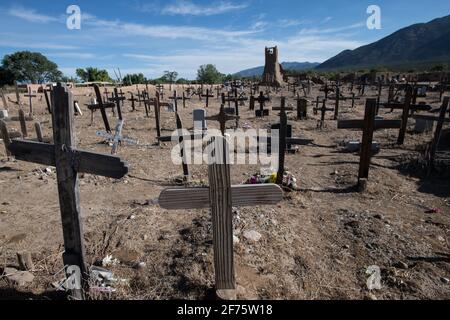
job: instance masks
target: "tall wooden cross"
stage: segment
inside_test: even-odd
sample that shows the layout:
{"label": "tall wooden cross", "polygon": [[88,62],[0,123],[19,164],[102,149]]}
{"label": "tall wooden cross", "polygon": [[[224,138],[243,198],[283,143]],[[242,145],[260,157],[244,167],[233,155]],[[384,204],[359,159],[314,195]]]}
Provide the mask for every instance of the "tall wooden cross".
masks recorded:
{"label": "tall wooden cross", "polygon": [[33,113],[32,98],[35,98],[36,96],[36,94],[32,94],[32,91],[30,86],[28,92],[28,93],[24,95],[24,97],[28,97],[29,99],[29,104],[30,110],[29,114],[32,115]]}
{"label": "tall wooden cross", "polygon": [[397,129],[401,127],[401,120],[375,120],[377,104],[377,99],[366,99],[365,114],[364,120],[338,120],[338,129],[354,129],[363,130],[363,135],[360,154],[360,164],[358,178],[358,185],[361,191],[365,189],[367,180],[369,177],[369,171],[372,154],[372,147],[374,131],[380,129]]}
{"label": "tall wooden cross", "polygon": [[326,105],[326,99],[323,99],[322,103],[322,107],[320,108],[314,108],[315,112],[320,111],[321,111],[321,118],[318,123],[318,125],[317,127],[321,129],[324,127],[325,121],[325,116],[327,111],[334,111],[334,109],[332,108],[327,108]]}
{"label": "tall wooden cross", "polygon": [[[128,173],[128,165],[117,157],[79,150],[76,148],[73,121],[74,114],[72,93],[59,82],[52,92],[52,106],[53,136],[54,144],[49,144],[19,140],[12,140],[9,145],[9,150],[17,160],[32,162],[44,165],[56,167],[59,199],[61,213],[65,251],[63,255],[63,260],[68,277],[77,277],[82,286],[72,288],[72,295],[79,300],[84,298],[84,290],[88,285],[88,270],[86,265],[82,223],[81,222],[80,196],[78,182],[78,173],[86,173],[119,179]],[[75,266],[81,272],[75,275],[69,274],[70,266]]]}
{"label": "tall wooden cross", "polygon": [[406,93],[405,100],[403,108],[402,117],[402,122],[397,142],[398,145],[403,145],[404,143],[405,138],[407,129],[408,119],[412,100],[412,96],[413,92],[412,91],[413,89],[409,84],[406,89]]}
{"label": "tall wooden cross", "polygon": [[18,104],[20,108],[21,106],[21,99],[18,86],[18,82],[16,81],[14,82],[15,86],[15,91],[17,104]]}
{"label": "tall wooden cross", "polygon": [[[214,254],[215,288],[217,297],[226,300],[236,300],[236,287],[233,246],[233,240],[232,207],[267,205],[274,205],[282,200],[282,190],[276,185],[272,184],[231,186],[230,166],[227,153],[228,149],[226,140],[222,135],[212,138],[215,148],[214,160],[210,160],[208,168],[209,187],[195,188],[170,188],[161,192],[159,199],[159,205],[163,208],[169,210],[183,210],[211,208]],[[220,114],[209,118],[209,120],[218,120],[223,133],[227,119],[223,105]]]}

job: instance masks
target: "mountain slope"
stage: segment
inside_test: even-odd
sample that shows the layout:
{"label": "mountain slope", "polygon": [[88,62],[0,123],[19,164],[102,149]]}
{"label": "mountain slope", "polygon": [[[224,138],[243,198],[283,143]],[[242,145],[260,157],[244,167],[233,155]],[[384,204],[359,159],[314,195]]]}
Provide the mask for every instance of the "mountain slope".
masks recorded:
{"label": "mountain slope", "polygon": [[[300,71],[314,69],[317,65],[318,67],[319,63],[315,63],[305,62],[302,63],[298,62],[283,62],[281,64],[284,70],[289,70]],[[253,68],[241,71],[235,74],[234,75],[234,76],[243,77],[247,77],[260,76],[263,74],[264,70],[264,66],[260,66],[260,67]]]}
{"label": "mountain slope", "polygon": [[445,17],[436,19],[426,23],[416,24],[402,29],[374,43],[352,50],[346,50],[321,64],[315,69],[322,70],[326,70],[365,67],[397,65],[413,63],[450,61],[450,15]]}

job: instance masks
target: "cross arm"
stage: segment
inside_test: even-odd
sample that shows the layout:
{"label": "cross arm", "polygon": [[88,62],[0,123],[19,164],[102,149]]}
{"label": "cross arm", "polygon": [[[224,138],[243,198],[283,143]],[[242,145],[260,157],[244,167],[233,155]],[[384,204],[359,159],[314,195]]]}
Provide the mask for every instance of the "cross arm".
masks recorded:
{"label": "cross arm", "polygon": [[[159,204],[162,208],[170,210],[187,209],[204,209],[210,207],[209,196],[209,187],[205,187],[201,188],[169,188],[162,191],[159,198]],[[282,201],[283,191],[278,185],[272,184],[261,184],[259,185],[239,185],[231,187],[232,193],[232,205],[237,207],[242,206],[269,205],[273,205]]]}
{"label": "cross arm", "polygon": [[[430,115],[413,115],[413,116],[414,119],[418,119],[432,121],[436,122],[439,121],[439,117]],[[445,123],[450,123],[450,118],[444,118],[443,121]]]}
{"label": "cross arm", "polygon": [[[401,127],[401,120],[375,120],[375,127],[374,125],[375,130],[384,129],[396,129]],[[339,120],[338,123],[338,129],[363,129],[364,127],[364,121],[362,120]]]}
{"label": "cross arm", "polygon": [[[67,155],[72,158],[73,167],[77,172],[98,175],[116,179],[120,179],[128,173],[128,164],[124,162],[118,157],[91,152],[75,150],[67,151]],[[11,153],[18,160],[26,161],[49,166],[55,166],[55,145],[29,141],[17,140],[13,140],[8,148]]]}

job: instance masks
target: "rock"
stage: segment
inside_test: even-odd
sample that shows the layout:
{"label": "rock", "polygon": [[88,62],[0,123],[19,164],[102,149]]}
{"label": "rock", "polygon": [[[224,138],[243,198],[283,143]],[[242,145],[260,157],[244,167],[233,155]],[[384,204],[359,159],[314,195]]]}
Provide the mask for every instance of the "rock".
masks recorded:
{"label": "rock", "polygon": [[1,211],[0,210],[0,214],[7,214],[7,211],[3,211],[5,210]]}
{"label": "rock", "polygon": [[445,284],[449,284],[450,280],[450,279],[443,277],[442,276],[441,281]]}
{"label": "rock", "polygon": [[441,236],[439,236],[437,237],[438,241],[443,242],[445,242],[445,238]]}
{"label": "rock", "polygon": [[33,282],[34,278],[34,276],[31,272],[25,271],[18,271],[17,269],[8,267],[4,269],[4,273],[9,281],[14,284],[21,287],[21,286],[25,286]]}
{"label": "rock", "polygon": [[146,263],[144,262],[140,262],[136,263],[133,267],[138,270],[142,270],[146,268]]}
{"label": "rock", "polygon": [[8,118],[8,111],[6,110],[2,110],[4,109],[0,110],[0,119],[4,119]]}
{"label": "rock", "polygon": [[344,244],[343,249],[348,249],[351,247],[349,245],[345,245]]}
{"label": "rock", "polygon": [[372,293],[368,293],[367,298],[369,300],[378,300],[376,296]]}
{"label": "rock", "polygon": [[240,243],[240,241],[238,237],[234,235],[233,236],[233,244],[235,245]]}
{"label": "rock", "polygon": [[405,269],[405,270],[409,268],[408,264],[404,263],[406,262],[400,261],[392,265],[395,267],[399,269]]}
{"label": "rock", "polygon": [[50,174],[52,173],[52,169],[50,167],[46,167],[48,168],[45,168],[45,173]]}
{"label": "rock", "polygon": [[243,234],[244,238],[246,238],[248,241],[257,242],[261,239],[262,235],[258,232],[253,230],[249,231],[245,231]]}
{"label": "rock", "polygon": [[132,215],[128,217],[128,220],[132,220],[136,219],[136,216],[134,215]]}
{"label": "rock", "polygon": [[376,214],[372,217],[379,220],[383,220],[384,218],[382,214]]}

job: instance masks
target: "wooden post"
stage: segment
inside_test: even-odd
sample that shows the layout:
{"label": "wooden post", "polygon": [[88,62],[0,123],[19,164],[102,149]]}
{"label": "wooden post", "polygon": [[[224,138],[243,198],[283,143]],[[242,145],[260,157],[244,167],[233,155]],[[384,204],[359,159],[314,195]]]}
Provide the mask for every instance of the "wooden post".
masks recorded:
{"label": "wooden post", "polygon": [[21,129],[21,130],[23,137],[27,137],[28,136],[27,131],[25,116],[23,109],[19,109],[19,118]]}
{"label": "wooden post", "polygon": [[180,156],[182,160],[182,164],[184,180],[188,180],[189,178],[189,170],[186,157],[186,153],[184,140],[183,133],[183,127],[181,119],[177,111],[176,116],[176,122],[177,128],[179,135],[180,155]]}
{"label": "wooden post", "polygon": [[302,120],[307,118],[307,100],[302,98],[297,98],[297,119],[298,119]]}
{"label": "wooden post", "polygon": [[[233,247],[232,203],[231,183],[230,172],[230,166],[227,162],[227,151],[226,140],[222,137],[215,137],[216,157],[217,163],[210,164],[208,168],[209,178],[209,194],[211,207],[213,236],[215,277],[216,293],[219,298],[225,300],[234,300],[236,297],[235,272],[234,268]],[[224,161],[219,161],[221,157]]]}
{"label": "wooden post", "polygon": [[367,99],[365,108],[364,127],[360,155],[360,164],[358,180],[358,186],[361,182],[360,181],[364,179],[368,179],[370,164],[372,153],[373,134],[375,129],[375,122],[377,99]]}
{"label": "wooden post", "polygon": [[21,102],[20,95],[18,87],[18,84],[16,80],[15,83],[15,91],[17,102],[19,106],[20,108],[21,106]]}
{"label": "wooden post", "polygon": [[[94,90],[96,94],[97,100],[98,105],[101,112],[102,117],[105,127],[106,132],[110,133],[111,131],[110,126],[108,120],[103,102],[103,100],[98,85],[94,85]],[[53,97],[52,100],[52,105],[54,105],[54,99]],[[72,111],[73,109],[73,104],[71,107]],[[52,95],[52,97],[56,96],[54,95]]]}
{"label": "wooden post", "polygon": [[410,108],[412,97],[412,87],[408,85],[406,91],[405,102],[403,108],[402,120],[402,124],[399,133],[397,144],[399,145],[403,145],[404,143],[406,133],[407,129],[408,119]]}
{"label": "wooden post", "polygon": [[43,139],[42,130],[41,126],[39,122],[36,122],[35,125],[35,132],[36,130],[37,139],[39,142],[43,142]]}
{"label": "wooden post", "polygon": [[65,251],[63,255],[64,266],[77,266],[81,272],[81,278],[82,288],[75,288],[71,291],[75,299],[84,299],[84,294],[83,290],[87,285],[88,273],[85,262],[85,257],[83,233],[81,219],[80,196],[78,182],[78,176],[73,166],[71,157],[70,156],[72,148],[75,148],[75,137],[73,125],[73,118],[74,114],[72,93],[64,86],[59,83],[52,92],[53,128],[55,159],[59,196]]}
{"label": "wooden post", "polygon": [[429,167],[432,167],[433,165],[436,153],[440,139],[443,125],[445,116],[449,103],[450,98],[449,97],[445,97],[440,112],[439,119],[437,122],[434,138],[429,149],[429,151],[427,155],[427,159],[429,163]]}
{"label": "wooden post", "polygon": [[8,106],[7,101],[5,95],[2,88],[1,90],[0,88],[0,93],[2,97],[3,105],[5,109],[8,109]]}
{"label": "wooden post", "polygon": [[285,110],[285,97],[282,97],[281,100],[280,122],[279,143],[279,147],[278,168],[276,184],[280,185],[281,186],[283,181],[284,169],[285,156],[286,146],[287,124],[287,116]]}
{"label": "wooden post", "polygon": [[158,145],[159,143],[159,138],[161,137],[160,120],[160,94],[157,90],[156,92],[155,99],[155,107],[154,105],[155,111],[155,118],[157,135],[158,141]]}
{"label": "wooden post", "polygon": [[4,143],[6,151],[6,154],[8,157],[11,156],[11,152],[9,150],[9,146],[11,141],[10,137],[6,124],[3,120],[0,120],[0,133]]}
{"label": "wooden post", "polygon": [[19,267],[20,270],[25,271],[32,271],[34,268],[34,264],[30,253],[25,251],[23,252],[17,252],[17,256]]}
{"label": "wooden post", "polygon": [[335,104],[334,115],[334,120],[336,120],[338,119],[339,111],[340,93],[340,89],[338,85],[336,85],[336,90],[335,94],[336,98]]}

